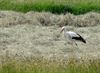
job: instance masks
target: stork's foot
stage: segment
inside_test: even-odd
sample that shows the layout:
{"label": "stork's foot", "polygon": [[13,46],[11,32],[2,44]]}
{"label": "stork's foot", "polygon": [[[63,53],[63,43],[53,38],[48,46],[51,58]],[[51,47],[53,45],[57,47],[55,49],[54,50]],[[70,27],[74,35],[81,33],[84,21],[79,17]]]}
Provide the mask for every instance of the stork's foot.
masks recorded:
{"label": "stork's foot", "polygon": [[74,44],[71,42],[66,42],[69,44]]}

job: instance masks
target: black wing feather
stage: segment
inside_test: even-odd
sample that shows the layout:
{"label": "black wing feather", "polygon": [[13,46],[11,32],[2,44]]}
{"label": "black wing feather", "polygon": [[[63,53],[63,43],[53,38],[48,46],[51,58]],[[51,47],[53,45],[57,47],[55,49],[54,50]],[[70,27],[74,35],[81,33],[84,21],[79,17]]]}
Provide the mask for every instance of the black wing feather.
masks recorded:
{"label": "black wing feather", "polygon": [[73,37],[71,38],[79,41],[83,41],[81,42],[86,43],[86,41],[83,37],[78,34],[76,34],[80,36],[78,37]]}

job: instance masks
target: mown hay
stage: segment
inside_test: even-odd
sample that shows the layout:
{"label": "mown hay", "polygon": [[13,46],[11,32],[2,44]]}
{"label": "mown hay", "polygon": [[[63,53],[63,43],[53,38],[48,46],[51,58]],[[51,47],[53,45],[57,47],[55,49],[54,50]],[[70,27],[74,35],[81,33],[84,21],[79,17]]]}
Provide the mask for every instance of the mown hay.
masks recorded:
{"label": "mown hay", "polygon": [[60,14],[62,15],[57,15],[47,12],[37,12],[31,11],[27,13],[26,14],[17,12],[9,11],[0,11],[0,26],[8,26],[21,24],[25,24],[40,25],[47,26],[56,25],[61,26],[66,25],[80,27],[95,26],[100,24],[100,14],[98,13],[92,12],[86,13],[88,14],[78,15],[76,16],[72,14],[68,13],[64,14],[66,15]]}
{"label": "mown hay", "polygon": [[[32,20],[36,19],[43,25],[47,26],[50,25],[59,25],[60,26],[67,25],[71,26],[70,25],[78,27],[94,26],[98,25],[99,23],[100,25],[100,14],[99,13],[91,12],[87,13],[87,14],[75,16],[75,15],[68,13],[65,15],[55,15],[50,13],[42,12],[43,13],[31,12],[32,13],[29,12],[25,15],[27,15],[31,18],[28,18]],[[33,15],[30,14],[34,13],[33,14]]]}
{"label": "mown hay", "polygon": [[[77,58],[79,58],[82,56],[91,58],[91,57],[96,58],[100,55],[100,51],[99,53],[100,47],[100,28],[99,24],[100,22],[99,17],[100,19],[100,14],[92,12],[82,15],[75,16],[75,15],[68,13],[66,15],[60,14],[62,15],[55,15],[48,12],[49,13],[45,12],[38,13],[40,12],[35,12],[31,11],[25,14],[11,11],[1,11],[0,14],[0,39],[0,57],[7,58],[5,57],[23,58],[35,56],[42,56],[46,58],[51,58],[56,57],[61,58],[65,58],[71,55],[73,55]],[[66,24],[69,31],[70,29],[77,32],[82,35],[87,42],[87,44],[79,43],[78,47],[75,46],[74,49],[68,39],[64,38],[64,36],[58,36],[61,29],[59,26],[62,26]],[[84,26],[96,26],[94,27],[82,27]],[[75,26],[79,28],[77,28],[73,27]],[[45,27],[48,26],[50,27]],[[78,27],[81,26],[80,28]],[[56,24],[57,26],[55,26]],[[14,27],[11,27],[12,26]]]}
{"label": "mown hay", "polygon": [[23,13],[19,13],[11,11],[0,11],[0,26],[9,26],[14,25],[21,24],[25,23],[26,19],[25,21],[24,14]]}

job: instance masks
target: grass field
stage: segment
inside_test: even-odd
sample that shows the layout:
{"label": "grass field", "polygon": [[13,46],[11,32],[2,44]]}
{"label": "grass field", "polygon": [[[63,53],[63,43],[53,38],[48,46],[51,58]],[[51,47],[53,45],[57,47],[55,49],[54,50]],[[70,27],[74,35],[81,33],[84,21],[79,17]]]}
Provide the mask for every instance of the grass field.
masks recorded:
{"label": "grass field", "polygon": [[100,3],[99,5],[100,1],[100,0],[94,0],[96,1],[92,0],[85,0],[87,1],[83,0],[42,0],[44,1],[38,0],[0,0],[0,9],[3,10],[11,10],[24,12],[33,11],[40,11],[38,12],[42,11],[46,11],[54,13],[64,13],[68,12],[76,14],[82,14],[87,12],[92,11],[100,12]]}
{"label": "grass field", "polygon": [[[51,13],[45,12],[37,12],[31,11],[27,13],[23,13],[11,11],[0,11],[0,73],[99,73],[100,71],[100,37],[100,14],[98,13],[92,12],[82,15],[74,15],[69,13],[65,15],[56,15]],[[68,29],[69,30],[77,32],[82,35],[87,42],[86,44],[79,42],[77,42],[78,46],[78,47],[72,45],[68,39],[64,38],[63,32],[58,38],[59,33],[61,29],[60,25],[66,25],[66,26]]]}
{"label": "grass field", "polygon": [[[85,14],[82,13],[85,13],[92,10],[93,11],[100,12],[100,0],[49,0],[0,0],[0,10],[12,10],[17,11],[19,12],[7,11],[0,11],[0,73],[99,73],[100,71],[100,37],[100,14],[98,13],[92,12]],[[69,31],[70,30],[78,32],[80,34],[86,39],[87,43],[85,44],[78,42],[77,41],[78,47],[74,46],[72,48],[72,45],[68,39],[64,38],[63,34],[58,34],[61,29],[62,28],[58,26],[63,26],[65,24]],[[53,13],[64,13],[66,12],[70,12],[69,14],[64,15],[52,14]],[[84,14],[77,16],[70,13],[72,13],[77,14]],[[42,11],[49,11],[47,12],[40,12]],[[35,11],[40,11],[38,12],[33,12]],[[25,13],[20,13],[20,12],[24,12]],[[51,13],[48,12],[53,12]]]}
{"label": "grass field", "polygon": [[38,58],[28,59],[27,58],[21,61],[15,60],[9,59],[11,60],[7,59],[6,61],[2,61],[2,64],[0,64],[0,73],[99,73],[100,71],[100,61],[98,60],[91,60],[85,61],[81,59],[80,61],[76,60],[73,58],[71,58],[68,60],[67,61],[58,59],[59,60],[49,60],[41,58]]}

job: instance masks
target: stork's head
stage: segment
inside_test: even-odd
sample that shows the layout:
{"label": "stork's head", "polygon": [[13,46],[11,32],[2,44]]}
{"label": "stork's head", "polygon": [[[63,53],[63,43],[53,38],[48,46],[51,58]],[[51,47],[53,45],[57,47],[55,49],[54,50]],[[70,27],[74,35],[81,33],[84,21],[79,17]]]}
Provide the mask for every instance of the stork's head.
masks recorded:
{"label": "stork's head", "polygon": [[61,29],[60,33],[63,33],[61,32],[66,30],[66,27],[64,25]]}

